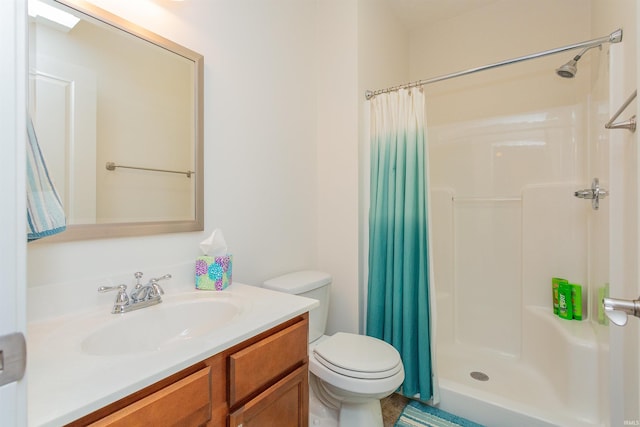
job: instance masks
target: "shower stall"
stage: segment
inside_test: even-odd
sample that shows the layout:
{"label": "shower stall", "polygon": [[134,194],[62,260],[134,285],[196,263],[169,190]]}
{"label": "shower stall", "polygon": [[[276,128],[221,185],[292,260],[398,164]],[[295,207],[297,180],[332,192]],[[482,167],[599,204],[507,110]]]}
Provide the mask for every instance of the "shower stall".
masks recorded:
{"label": "shower stall", "polygon": [[[440,386],[440,408],[497,427],[517,426],[609,426],[608,385],[608,325],[599,310],[599,296],[607,292],[609,277],[609,205],[601,200],[599,208],[574,194],[589,189],[594,178],[606,189],[609,184],[609,131],[604,128],[610,114],[611,71],[615,69],[610,51],[619,47],[606,45],[593,50],[580,64],[588,84],[573,84],[568,102],[541,108],[517,108],[470,120],[458,120],[429,127],[430,205],[436,296],[436,369]],[[583,286],[585,314],[583,320],[564,320],[553,313],[551,279],[558,276]],[[529,91],[546,91],[545,79],[517,72],[504,85],[511,85],[511,95]],[[556,69],[558,84],[577,75],[577,63],[590,47]],[[498,77],[489,84],[498,92],[506,90]]]}
{"label": "shower stall", "polygon": [[[496,1],[444,20],[411,26],[407,33],[372,3],[363,2],[360,40],[365,48],[361,59],[363,91],[413,81],[424,85],[428,144],[431,265],[434,276],[434,369],[438,382],[440,408],[491,427],[611,426],[640,424],[638,381],[640,321],[632,317],[624,328],[612,325],[600,311],[602,296],[629,299],[638,297],[638,158],[636,132],[604,128],[638,86],[637,24],[640,13],[635,2],[538,0],[522,2]],[[583,287],[583,320],[564,320],[553,313],[552,277],[562,277]],[[498,61],[602,36],[619,27],[624,31],[623,42],[584,46],[520,61]],[[588,195],[596,178],[603,196],[596,211],[591,201],[574,195]],[[623,122],[637,112],[635,99],[616,120]]]}
{"label": "shower stall", "polygon": [[[624,64],[635,60],[635,18],[612,23],[612,16],[624,17],[626,4],[607,17],[606,25],[625,27],[625,43],[576,44],[572,49],[518,57],[523,54],[598,35],[594,29],[604,27],[605,22],[573,7],[583,3],[531,2],[496,2],[495,7],[420,29],[413,29],[408,38],[409,80],[424,86],[427,110],[431,259],[434,277],[435,364],[441,409],[493,427],[529,426],[534,427],[623,425],[623,420],[636,420],[637,400],[637,372],[625,371],[622,365],[637,356],[637,349],[621,357],[620,343],[628,339],[629,347],[637,346],[637,324],[622,338],[599,311],[600,301],[610,287],[611,297],[634,297],[637,244],[621,235],[636,236],[637,228],[635,138],[629,130],[603,127],[635,87],[635,68]],[[562,277],[583,287],[583,320],[564,320],[553,313],[552,277]],[[597,177],[602,196],[597,210],[584,197]],[[556,24],[540,30],[541,12],[552,6]],[[380,20],[368,36],[382,48]],[[621,270],[628,271],[626,291],[619,286]],[[517,58],[475,68],[467,68],[511,56]],[[495,26],[482,40],[477,40],[482,27]],[[621,118],[630,117],[636,107],[633,103]],[[395,58],[398,53],[386,50],[386,56]],[[512,55],[498,53],[503,45]],[[601,3],[593,3],[594,15]],[[628,42],[626,27],[632,28]]]}
{"label": "shower stall", "polygon": [[573,197],[574,191],[587,185],[587,160],[583,145],[588,137],[589,107],[579,104],[434,127],[430,132],[432,234],[437,316],[436,367],[440,383],[442,409],[480,421],[497,419],[502,425],[571,426],[600,425],[604,410],[600,393],[602,387],[600,371],[604,348],[598,338],[595,303],[583,321],[561,319],[553,313],[551,277],[561,277],[582,285],[585,295],[591,295],[588,276],[590,203]]}

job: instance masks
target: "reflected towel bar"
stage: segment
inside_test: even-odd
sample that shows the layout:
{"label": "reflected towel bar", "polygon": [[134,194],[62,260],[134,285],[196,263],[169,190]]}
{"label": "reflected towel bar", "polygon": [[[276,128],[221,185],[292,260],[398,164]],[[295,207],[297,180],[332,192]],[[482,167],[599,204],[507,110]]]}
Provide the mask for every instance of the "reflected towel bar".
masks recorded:
{"label": "reflected towel bar", "polygon": [[637,89],[636,89],[605,125],[604,127],[607,129],[627,129],[631,131],[631,132],[635,132],[636,128],[636,117],[634,114],[629,120],[613,123],[637,96]]}
{"label": "reflected towel bar", "polygon": [[177,171],[161,169],[130,166],[121,165],[117,165],[113,162],[106,162],[106,170],[112,171],[118,168],[122,168],[142,170],[151,171],[164,172],[168,173],[183,174],[190,178],[192,174],[195,174],[195,172],[190,170],[186,171]]}

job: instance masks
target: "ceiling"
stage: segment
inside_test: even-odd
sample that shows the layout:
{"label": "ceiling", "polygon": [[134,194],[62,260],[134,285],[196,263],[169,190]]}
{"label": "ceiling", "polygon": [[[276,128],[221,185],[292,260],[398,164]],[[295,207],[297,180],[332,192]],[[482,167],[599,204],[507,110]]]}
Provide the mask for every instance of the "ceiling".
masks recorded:
{"label": "ceiling", "polygon": [[411,30],[422,27],[431,23],[448,19],[465,12],[492,4],[500,0],[384,0],[401,21]]}

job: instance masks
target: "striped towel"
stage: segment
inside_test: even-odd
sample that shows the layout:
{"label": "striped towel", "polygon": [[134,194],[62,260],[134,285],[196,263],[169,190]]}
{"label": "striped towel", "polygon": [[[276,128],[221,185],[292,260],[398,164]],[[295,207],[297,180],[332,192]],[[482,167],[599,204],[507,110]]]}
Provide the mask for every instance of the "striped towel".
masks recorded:
{"label": "striped towel", "polygon": [[42,153],[39,146],[31,118],[29,116],[27,123],[28,142],[27,147],[27,183],[27,237],[29,242],[64,231],[66,227],[66,222],[64,210],[62,204],[49,175]]}

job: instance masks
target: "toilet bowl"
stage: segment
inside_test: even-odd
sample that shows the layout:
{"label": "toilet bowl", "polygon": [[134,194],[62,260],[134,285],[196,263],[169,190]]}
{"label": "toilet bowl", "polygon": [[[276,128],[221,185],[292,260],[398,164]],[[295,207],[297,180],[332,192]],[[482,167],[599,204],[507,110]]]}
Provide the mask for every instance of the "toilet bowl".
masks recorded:
{"label": "toilet bowl", "polygon": [[394,392],[404,382],[404,370],[399,353],[393,346],[379,339],[362,335],[340,332],[330,336],[324,334],[328,309],[329,286],[331,282],[331,276],[325,273],[314,271],[303,271],[285,275],[265,282],[263,287],[283,292],[291,293],[319,300],[320,306],[310,312],[309,341],[310,426],[383,427],[380,400]]}
{"label": "toilet bowl", "polygon": [[379,400],[390,394],[400,386],[404,379],[404,369],[397,350],[385,342],[371,337],[345,333],[337,333],[332,336],[324,336],[310,347],[309,354],[310,386],[318,400],[327,407],[339,411],[339,426],[382,426],[382,417]]}

